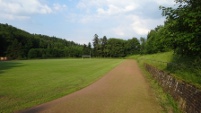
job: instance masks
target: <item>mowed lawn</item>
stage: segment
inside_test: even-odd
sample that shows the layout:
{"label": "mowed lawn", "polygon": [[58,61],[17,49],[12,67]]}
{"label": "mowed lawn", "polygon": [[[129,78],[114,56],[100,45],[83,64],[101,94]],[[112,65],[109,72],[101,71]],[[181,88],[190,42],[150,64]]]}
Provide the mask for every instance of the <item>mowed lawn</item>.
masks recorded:
{"label": "mowed lawn", "polygon": [[58,98],[78,90],[83,88],[89,85],[97,80],[101,77],[106,73],[119,64],[124,60],[122,59],[51,59],[47,60],[32,60],[14,61],[0,62],[0,113],[13,112],[17,111],[50,101]]}

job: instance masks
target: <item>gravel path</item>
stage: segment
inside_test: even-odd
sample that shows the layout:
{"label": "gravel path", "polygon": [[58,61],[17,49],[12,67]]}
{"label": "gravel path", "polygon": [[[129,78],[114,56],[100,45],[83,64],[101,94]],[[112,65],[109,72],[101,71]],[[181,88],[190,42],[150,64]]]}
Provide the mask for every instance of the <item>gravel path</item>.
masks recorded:
{"label": "gravel path", "polygon": [[91,85],[81,90],[66,96],[50,102],[37,106],[27,110],[23,111],[23,113],[160,113],[162,110],[158,103],[156,102],[155,98],[152,93],[141,72],[135,60],[125,60],[125,61],[109,72],[103,77],[99,80]]}

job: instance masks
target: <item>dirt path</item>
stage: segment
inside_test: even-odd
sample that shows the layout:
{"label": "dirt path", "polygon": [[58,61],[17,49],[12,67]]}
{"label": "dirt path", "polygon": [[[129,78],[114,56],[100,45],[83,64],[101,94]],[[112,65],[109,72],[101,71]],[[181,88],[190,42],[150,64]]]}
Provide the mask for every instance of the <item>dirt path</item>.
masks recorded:
{"label": "dirt path", "polygon": [[25,111],[22,113],[160,113],[161,109],[157,102],[155,101],[155,97],[152,96],[149,88],[138,67],[136,62],[133,60],[125,60],[125,61],[105,75],[105,76],[93,84],[81,90],[61,98],[32,108]]}

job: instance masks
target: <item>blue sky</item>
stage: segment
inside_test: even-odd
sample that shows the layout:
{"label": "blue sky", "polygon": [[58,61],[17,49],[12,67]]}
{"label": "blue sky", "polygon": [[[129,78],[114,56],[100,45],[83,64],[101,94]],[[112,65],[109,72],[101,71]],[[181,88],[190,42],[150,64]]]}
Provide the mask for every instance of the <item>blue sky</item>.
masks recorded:
{"label": "blue sky", "polygon": [[147,33],[158,25],[160,25],[164,23],[165,18],[161,16],[161,12],[159,9],[159,5],[168,6],[174,6],[174,0],[110,0],[0,0],[0,23],[7,23],[31,33],[42,34],[50,36],[55,36],[64,39],[76,42],[82,44],[87,43],[92,41],[94,34],[98,34],[100,37],[107,36],[107,38],[116,38],[129,39],[133,37],[139,38],[142,37],[146,37]]}

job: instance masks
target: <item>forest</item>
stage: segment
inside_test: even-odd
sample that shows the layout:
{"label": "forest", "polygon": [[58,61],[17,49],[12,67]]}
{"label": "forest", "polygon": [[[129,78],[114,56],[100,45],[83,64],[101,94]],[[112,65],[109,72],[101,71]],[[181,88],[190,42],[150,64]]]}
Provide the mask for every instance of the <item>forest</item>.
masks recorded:
{"label": "forest", "polygon": [[90,55],[93,57],[124,57],[130,54],[135,54],[139,53],[140,48],[140,44],[137,38],[133,38],[128,40],[124,40],[116,38],[112,38],[108,39],[105,35],[103,38],[98,38],[100,37],[96,34],[94,35],[93,46],[89,41],[88,45],[84,44],[83,45],[75,43],[76,42],[70,41],[66,41],[68,40],[58,38],[53,36],[53,37],[48,36],[39,34],[31,34],[27,32],[7,24],[0,24],[0,56],[5,56],[9,58],[7,59],[30,59],[51,58],[70,57],[68,58],[76,57],[80,57],[83,55]]}
{"label": "forest", "polygon": [[52,36],[48,36],[39,34],[31,34],[27,32],[7,24],[0,24],[0,56],[5,56],[11,59],[21,59],[44,58],[72,57],[80,57],[83,55],[90,55],[93,57],[124,57],[129,55],[138,54],[150,54],[164,52],[173,50],[175,54],[182,56],[192,56],[200,59],[201,53],[201,0],[175,0],[176,3],[174,7],[166,7],[160,6],[160,10],[162,11],[162,15],[166,17],[164,25],[160,25],[153,29],[149,32],[146,38],[141,37],[140,39],[134,37],[131,39],[125,40],[118,38],[107,38],[106,36],[100,37],[96,34],[95,34],[91,43],[81,45],[72,41],[69,41]]}
{"label": "forest", "polygon": [[0,24],[0,56],[5,56],[9,58],[10,59],[22,59],[41,58],[46,58],[65,57],[79,57],[82,51],[82,45],[80,45],[72,41],[68,41],[63,39],[61,39],[54,37],[50,37],[45,35],[35,34],[31,34],[25,31],[19,29],[7,24]]}

